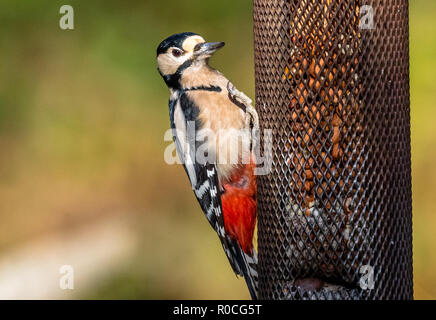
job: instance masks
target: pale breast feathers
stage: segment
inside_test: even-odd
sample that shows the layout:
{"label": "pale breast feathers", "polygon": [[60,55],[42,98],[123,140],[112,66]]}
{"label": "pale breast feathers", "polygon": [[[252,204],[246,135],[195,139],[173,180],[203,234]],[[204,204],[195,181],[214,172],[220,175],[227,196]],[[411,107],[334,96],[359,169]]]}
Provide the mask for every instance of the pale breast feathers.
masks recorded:
{"label": "pale breast feathers", "polygon": [[249,158],[250,135],[248,131],[244,129],[245,117],[245,113],[229,99],[227,89],[224,87],[221,92],[199,91],[192,91],[188,92],[188,96],[199,109],[199,118],[201,125],[201,129],[197,134],[197,139],[207,144],[207,150],[217,163],[217,169],[220,180],[229,178],[233,170],[241,163],[243,158]]}

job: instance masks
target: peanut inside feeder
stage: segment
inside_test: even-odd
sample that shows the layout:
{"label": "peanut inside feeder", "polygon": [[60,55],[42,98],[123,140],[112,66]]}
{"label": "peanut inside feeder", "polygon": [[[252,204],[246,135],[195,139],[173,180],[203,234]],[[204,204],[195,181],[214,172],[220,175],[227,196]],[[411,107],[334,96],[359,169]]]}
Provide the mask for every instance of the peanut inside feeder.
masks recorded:
{"label": "peanut inside feeder", "polygon": [[[339,264],[339,257],[347,253],[347,249],[353,232],[357,226],[352,224],[359,212],[353,205],[354,198],[362,191],[354,185],[364,157],[357,157],[361,151],[358,138],[362,132],[359,95],[360,91],[357,54],[359,49],[358,16],[359,9],[357,5],[351,5],[347,8],[340,8],[330,0],[319,1],[305,0],[294,10],[290,26],[290,60],[283,73],[283,80],[290,82],[290,121],[291,131],[285,147],[288,155],[286,162],[293,173],[288,189],[289,201],[286,209],[289,213],[289,226],[296,229],[299,236],[295,242],[291,242],[289,253],[295,261],[300,260],[305,261],[305,265],[300,266],[301,274],[294,277],[314,276],[318,275],[324,278],[338,278],[348,283],[353,283],[356,279],[342,279],[340,271],[344,268],[357,268],[357,265],[347,266]],[[346,12],[346,19],[337,20],[335,14],[339,9]]]}

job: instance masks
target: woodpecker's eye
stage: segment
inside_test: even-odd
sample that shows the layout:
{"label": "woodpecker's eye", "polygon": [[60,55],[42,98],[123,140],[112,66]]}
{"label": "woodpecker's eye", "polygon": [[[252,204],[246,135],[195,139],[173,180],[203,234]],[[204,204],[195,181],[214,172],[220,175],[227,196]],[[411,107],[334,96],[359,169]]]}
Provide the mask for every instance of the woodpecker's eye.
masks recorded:
{"label": "woodpecker's eye", "polygon": [[182,51],[177,49],[173,49],[172,51],[172,55],[177,58],[181,56],[182,55]]}

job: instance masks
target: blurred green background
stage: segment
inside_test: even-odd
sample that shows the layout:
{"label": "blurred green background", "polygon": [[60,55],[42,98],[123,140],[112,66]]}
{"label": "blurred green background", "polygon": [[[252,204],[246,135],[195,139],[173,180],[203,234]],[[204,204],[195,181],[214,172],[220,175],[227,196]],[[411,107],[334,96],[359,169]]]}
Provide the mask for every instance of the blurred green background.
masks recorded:
{"label": "blurred green background", "polygon": [[[29,1],[1,0],[0,8],[0,298],[185,298],[190,299],[249,298],[244,282],[234,276],[217,238],[200,212],[184,173],[180,167],[166,165],[162,156],[168,143],[162,138],[169,125],[167,104],[168,92],[156,69],[155,50],[161,40],[171,34],[184,31],[194,31],[213,41],[225,41],[228,46],[213,58],[212,64],[248,95],[254,97],[252,0],[121,1]],[[410,2],[412,154],[413,178],[415,298],[436,299],[436,205],[434,201],[436,186],[436,127],[433,123],[436,116],[436,18],[436,3],[431,0],[414,0]],[[73,5],[75,12],[75,31],[64,31],[59,28],[59,8],[64,4]],[[75,288],[64,291],[59,289],[59,267],[65,264],[75,267]]]}

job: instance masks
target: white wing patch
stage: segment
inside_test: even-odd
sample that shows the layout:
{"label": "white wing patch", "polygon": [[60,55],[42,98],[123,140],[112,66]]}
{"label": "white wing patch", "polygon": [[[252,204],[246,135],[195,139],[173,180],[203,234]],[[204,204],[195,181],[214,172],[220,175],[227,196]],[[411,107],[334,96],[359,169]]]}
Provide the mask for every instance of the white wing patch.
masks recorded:
{"label": "white wing patch", "polygon": [[197,183],[197,179],[194,164],[195,159],[192,159],[191,154],[190,145],[186,142],[187,132],[185,117],[182,110],[180,105],[180,101],[177,101],[174,114],[175,134],[176,140],[175,138],[176,148],[177,152],[182,162],[185,164],[191,184],[193,190]]}

